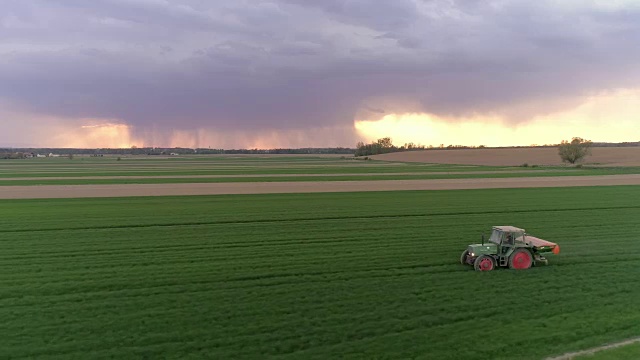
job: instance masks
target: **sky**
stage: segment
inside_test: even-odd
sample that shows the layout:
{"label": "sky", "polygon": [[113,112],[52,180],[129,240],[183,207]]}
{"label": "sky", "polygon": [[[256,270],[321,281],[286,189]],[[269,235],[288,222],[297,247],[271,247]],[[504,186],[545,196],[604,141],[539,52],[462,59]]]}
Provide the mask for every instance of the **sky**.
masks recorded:
{"label": "sky", "polygon": [[640,141],[640,0],[510,0],[0,0],[0,146],[103,147],[164,146],[228,148],[320,147],[349,146],[390,135],[397,146],[406,142],[437,146],[441,144],[498,146],[558,143],[575,135],[597,141]]}

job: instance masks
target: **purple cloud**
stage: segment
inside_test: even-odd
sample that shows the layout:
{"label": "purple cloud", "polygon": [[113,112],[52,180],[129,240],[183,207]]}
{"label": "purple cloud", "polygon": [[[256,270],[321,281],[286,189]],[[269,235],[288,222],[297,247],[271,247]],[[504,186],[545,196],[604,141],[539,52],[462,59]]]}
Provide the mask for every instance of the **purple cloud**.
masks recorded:
{"label": "purple cloud", "polygon": [[342,0],[203,1],[189,0],[39,0],[4,2],[0,18],[0,101],[26,113],[72,118],[85,117],[119,119],[143,130],[153,127],[188,130],[206,127],[232,131],[293,130],[317,127],[348,126],[361,111],[377,114],[415,110],[455,116],[477,113],[499,113],[516,122],[569,106],[585,94],[614,88],[637,87],[640,76],[638,40],[640,36],[640,7],[632,3],[602,8],[596,1],[566,2],[563,6],[551,1],[532,2],[409,0],[388,1]]}

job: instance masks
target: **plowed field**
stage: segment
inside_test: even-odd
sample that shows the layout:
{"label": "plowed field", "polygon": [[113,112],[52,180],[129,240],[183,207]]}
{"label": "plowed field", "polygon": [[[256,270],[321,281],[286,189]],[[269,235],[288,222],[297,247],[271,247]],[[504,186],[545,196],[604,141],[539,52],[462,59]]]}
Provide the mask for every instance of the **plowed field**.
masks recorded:
{"label": "plowed field", "polygon": [[[422,163],[457,164],[485,165],[496,166],[518,166],[526,163],[530,165],[562,165],[557,148],[507,148],[505,149],[471,149],[449,150],[435,150],[404,152],[393,153],[373,156],[375,160],[394,161],[402,161]],[[584,161],[585,165],[616,166],[640,166],[640,147],[594,147],[592,151],[592,156],[588,156]]]}

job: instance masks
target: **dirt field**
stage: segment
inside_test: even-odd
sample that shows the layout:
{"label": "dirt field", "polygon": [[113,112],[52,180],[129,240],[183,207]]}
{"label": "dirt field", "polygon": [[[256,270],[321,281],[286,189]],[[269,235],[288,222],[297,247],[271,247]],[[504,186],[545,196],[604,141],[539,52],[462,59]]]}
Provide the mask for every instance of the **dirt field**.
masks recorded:
{"label": "dirt field", "polygon": [[547,177],[541,178],[505,178],[467,179],[409,180],[353,181],[318,182],[213,183],[163,184],[90,185],[15,186],[0,188],[0,199],[53,198],[119,197],[144,196],[205,195],[232,194],[290,193],[345,192],[414,190],[480,189],[485,188],[514,188],[592,186],[623,185],[640,185],[640,173],[631,175],[581,176]]}
{"label": "dirt field", "polygon": [[[562,165],[557,148],[514,148],[512,149],[472,149],[450,150],[435,150],[403,152],[378,155],[371,157],[376,160],[432,163],[501,166],[518,166],[526,163],[530,165]],[[591,164],[609,166],[640,166],[640,147],[597,147],[592,149],[592,156],[587,157],[583,164],[587,165]]]}

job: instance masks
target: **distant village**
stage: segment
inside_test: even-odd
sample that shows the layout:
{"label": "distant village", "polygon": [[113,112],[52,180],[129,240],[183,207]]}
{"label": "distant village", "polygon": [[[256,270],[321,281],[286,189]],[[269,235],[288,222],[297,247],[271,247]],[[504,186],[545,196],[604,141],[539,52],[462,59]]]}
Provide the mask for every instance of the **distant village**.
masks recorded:
{"label": "distant village", "polygon": [[59,157],[62,155],[50,153],[48,154],[43,154],[28,152],[0,152],[0,159],[22,159],[31,158],[38,157],[36,158],[53,157]]}

